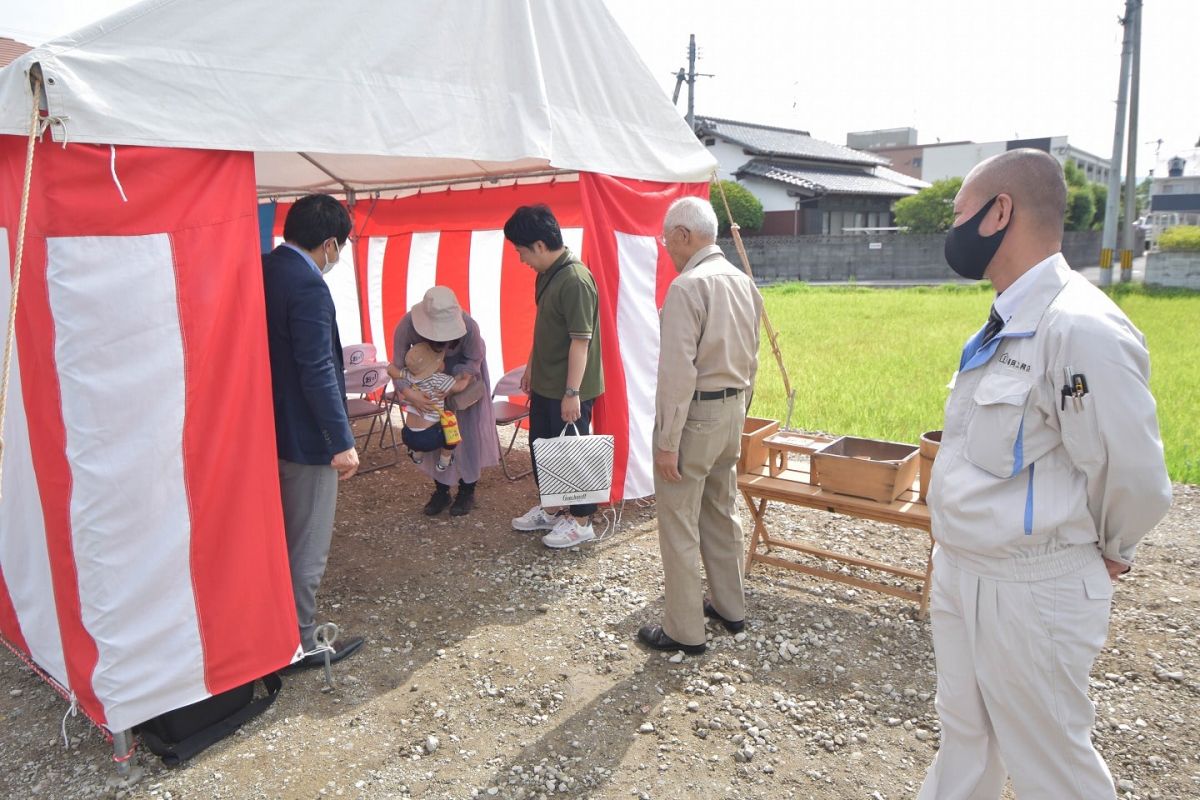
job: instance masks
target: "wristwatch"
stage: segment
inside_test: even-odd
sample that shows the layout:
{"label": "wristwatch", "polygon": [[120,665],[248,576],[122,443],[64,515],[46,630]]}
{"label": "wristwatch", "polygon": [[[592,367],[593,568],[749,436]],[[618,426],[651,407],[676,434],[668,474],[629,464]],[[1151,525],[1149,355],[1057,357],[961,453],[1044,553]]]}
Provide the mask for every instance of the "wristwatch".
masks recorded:
{"label": "wristwatch", "polygon": [[580,393],[579,389],[575,388],[567,387],[564,393],[564,397],[578,397]]}

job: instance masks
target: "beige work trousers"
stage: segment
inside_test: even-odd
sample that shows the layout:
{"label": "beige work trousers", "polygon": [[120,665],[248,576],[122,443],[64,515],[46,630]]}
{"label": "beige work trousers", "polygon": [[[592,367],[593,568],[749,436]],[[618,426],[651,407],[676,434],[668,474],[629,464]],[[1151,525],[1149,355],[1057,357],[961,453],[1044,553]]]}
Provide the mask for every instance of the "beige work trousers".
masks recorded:
{"label": "beige work trousers", "polygon": [[745,616],[743,585],[743,533],[735,515],[736,469],[745,414],[744,393],[712,400],[692,400],[679,447],[679,470],[683,480],[669,483],[655,471],[656,501],[665,584],[665,611],[662,627],[666,634],[682,644],[701,644],[706,641],[700,563],[704,565],[713,606],[726,620],[742,620]]}
{"label": "beige work trousers", "polygon": [[1113,588],[1098,550],[1090,544],[1036,559],[996,561],[1002,569],[958,561],[940,548],[935,549],[930,611],[937,668],[936,708],[942,725],[941,744],[917,800],[998,800],[1008,776],[1019,800],[1112,800],[1116,795],[1111,775],[1090,739],[1096,713],[1088,695],[1090,670],[1106,639]]}

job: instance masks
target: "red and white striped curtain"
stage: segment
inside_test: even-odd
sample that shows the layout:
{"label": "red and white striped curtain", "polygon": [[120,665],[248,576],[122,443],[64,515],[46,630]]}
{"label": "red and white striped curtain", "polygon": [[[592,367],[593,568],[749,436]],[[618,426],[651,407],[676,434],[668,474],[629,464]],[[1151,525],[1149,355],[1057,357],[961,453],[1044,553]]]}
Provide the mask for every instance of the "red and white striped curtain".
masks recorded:
{"label": "red and white striped curtain", "polygon": [[[390,357],[392,331],[403,316],[433,284],[451,287],[466,311],[478,322],[488,348],[488,367],[493,380],[528,359],[534,319],[534,271],[522,264],[503,236],[503,224],[519,205],[548,204],[560,222],[565,242],[592,269],[600,295],[600,316],[606,390],[594,409],[595,430],[615,435],[614,501],[653,494],[651,439],[658,349],[658,309],[675,271],[657,241],[666,209],[677,198],[687,195],[707,196],[708,184],[669,184],[627,180],[583,172],[574,180],[481,189],[442,191],[393,200],[360,201],[355,208],[356,228],[361,236],[355,257],[363,337]],[[275,223],[280,233],[285,210],[281,208]]]}
{"label": "red and white striped curtain", "polygon": [[[266,346],[253,163],[251,154],[75,144],[37,147],[4,437],[0,514],[0,634],[102,725],[116,731],[237,686],[290,662],[299,646],[282,526]],[[652,493],[650,440],[658,337],[657,311],[673,272],[656,242],[665,208],[678,196],[707,193],[705,184],[652,184],[583,173],[576,181],[417,196],[356,206],[356,227],[363,235],[354,258],[364,339],[390,349],[391,330],[431,284],[449,285],[484,330],[493,378],[526,361],[532,332],[534,275],[503,241],[502,224],[518,205],[545,201],[556,211],[567,241],[593,269],[600,293],[606,391],[595,410],[595,428],[616,436],[615,500]],[[0,309],[11,296],[25,140],[0,135]]]}
{"label": "red and white striped curtain", "polygon": [[[282,526],[267,359],[253,164],[251,154],[46,143],[37,147],[5,424],[0,513],[0,631],[8,643],[34,662],[96,721],[116,731],[252,680],[290,662],[299,646]],[[25,138],[0,135],[0,307],[9,308]]]}

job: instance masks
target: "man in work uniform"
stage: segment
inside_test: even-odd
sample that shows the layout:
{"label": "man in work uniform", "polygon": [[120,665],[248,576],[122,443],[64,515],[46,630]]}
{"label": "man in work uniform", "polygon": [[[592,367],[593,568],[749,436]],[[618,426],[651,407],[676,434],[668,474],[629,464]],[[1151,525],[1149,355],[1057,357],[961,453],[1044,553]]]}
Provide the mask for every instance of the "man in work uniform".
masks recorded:
{"label": "man in work uniform", "polygon": [[[535,284],[536,315],[531,353],[521,384],[530,399],[529,446],[539,439],[559,436],[567,424],[573,424],[580,435],[588,435],[593,402],[604,390],[596,282],[587,267],[565,247],[558,222],[548,206],[520,206],[505,224],[504,235],[514,246],[522,262],[538,272]],[[521,531],[550,530],[541,541],[550,548],[569,548],[596,538],[590,519],[597,509],[596,503],[572,504],[564,515],[556,515],[554,509],[544,509],[539,503],[512,521],[512,528]]]}
{"label": "man in work uniform", "polygon": [[935,541],[931,612],[938,676],[936,705],[942,724],[942,743],[919,795],[920,800],[982,800],[999,797],[1008,773],[1018,797],[1089,800],[1116,797],[1112,777],[1089,737],[1096,713],[1088,695],[1090,669],[1106,638],[1114,581],[1132,566],[1137,542],[1165,515],[1171,498],[1149,378],[1149,359],[1142,335],[1111,300],[1068,266],[1060,252],[1066,199],[1062,168],[1049,154],[1035,150],[1014,150],[984,161],[969,173],[954,203],[955,220],[944,247],[948,263],[965,278],[989,278],[998,294],[988,323],[966,343],[946,407],[944,430],[928,499]]}
{"label": "man in work uniform", "polygon": [[[756,373],[762,298],[750,277],[729,263],[715,243],[717,220],[709,202],[690,196],[676,201],[665,216],[662,242],[680,275],[671,283],[662,310],[654,440],[656,501],[665,586],[665,611],[662,624],[647,624],[638,631],[639,640],[653,649],[703,653],[706,648],[704,616],[714,617],[735,634],[744,627],[743,535],[735,513],[737,463],[748,398]],[[712,600],[704,598],[700,575],[702,560]]]}

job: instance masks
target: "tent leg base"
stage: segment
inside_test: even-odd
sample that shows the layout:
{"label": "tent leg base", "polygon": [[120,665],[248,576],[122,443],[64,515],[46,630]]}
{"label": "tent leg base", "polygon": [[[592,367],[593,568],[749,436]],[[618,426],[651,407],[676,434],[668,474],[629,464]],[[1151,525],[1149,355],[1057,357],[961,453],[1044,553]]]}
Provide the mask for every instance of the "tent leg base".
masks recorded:
{"label": "tent leg base", "polygon": [[123,778],[128,777],[131,773],[133,750],[133,737],[131,729],[112,732],[113,756],[118,775]]}

